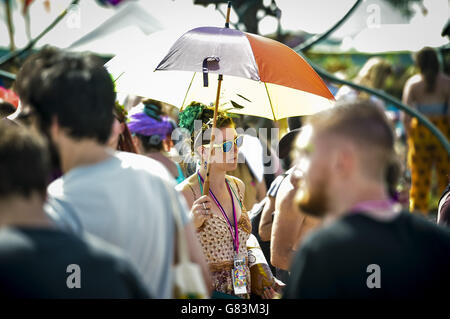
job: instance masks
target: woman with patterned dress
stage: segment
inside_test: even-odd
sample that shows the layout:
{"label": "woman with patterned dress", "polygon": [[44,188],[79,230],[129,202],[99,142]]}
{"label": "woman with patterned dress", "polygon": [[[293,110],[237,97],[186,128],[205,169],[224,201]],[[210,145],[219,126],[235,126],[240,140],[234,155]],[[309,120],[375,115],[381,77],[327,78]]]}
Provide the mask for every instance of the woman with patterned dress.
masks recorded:
{"label": "woman with patterned dress", "polygon": [[[207,160],[209,154],[210,130],[212,126],[213,109],[209,108],[202,104],[193,102],[180,114],[178,127],[188,129],[191,134],[191,144],[200,158],[197,172],[178,185],[177,189],[182,192],[191,210],[190,214],[197,231],[197,236],[210,269],[213,282],[213,289],[217,292],[246,299],[250,298],[251,288],[251,278],[248,259],[247,242],[251,233],[251,223],[244,205],[243,195],[245,191],[245,186],[242,181],[225,173],[237,168],[238,147],[242,144],[242,137],[237,135],[232,119],[224,113],[219,111],[217,118],[217,130],[215,134],[215,142],[210,166],[210,191],[209,196],[203,194],[203,183],[206,176]],[[271,298],[274,292],[273,288],[266,288],[262,297]],[[194,133],[194,120],[201,121],[202,130]]]}

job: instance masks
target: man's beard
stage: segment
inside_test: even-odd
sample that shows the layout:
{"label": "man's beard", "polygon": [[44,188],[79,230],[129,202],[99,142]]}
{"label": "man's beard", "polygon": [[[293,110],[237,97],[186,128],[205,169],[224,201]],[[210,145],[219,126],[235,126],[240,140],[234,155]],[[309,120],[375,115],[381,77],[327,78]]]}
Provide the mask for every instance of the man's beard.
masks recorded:
{"label": "man's beard", "polygon": [[313,185],[300,185],[300,192],[305,192],[300,197],[297,202],[299,210],[304,213],[312,216],[321,218],[325,216],[329,209],[329,195],[327,191],[327,183],[326,178],[327,174],[323,174],[319,180]]}

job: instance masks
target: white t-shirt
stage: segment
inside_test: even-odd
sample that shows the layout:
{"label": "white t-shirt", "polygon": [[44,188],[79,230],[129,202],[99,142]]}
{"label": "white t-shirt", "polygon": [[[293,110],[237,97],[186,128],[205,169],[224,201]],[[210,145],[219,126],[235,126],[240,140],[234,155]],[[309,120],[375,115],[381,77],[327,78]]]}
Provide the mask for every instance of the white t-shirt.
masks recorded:
{"label": "white t-shirt", "polygon": [[152,297],[157,298],[172,298],[172,268],[175,238],[174,210],[178,210],[182,217],[183,225],[188,222],[187,207],[183,197],[174,190],[175,184],[171,175],[163,165],[156,161],[144,156],[123,152],[116,152],[113,156],[102,162],[92,165],[74,168],[48,186],[48,198],[45,208],[48,215],[59,224],[62,228],[80,235],[84,232],[93,234],[121,248],[139,272]]}

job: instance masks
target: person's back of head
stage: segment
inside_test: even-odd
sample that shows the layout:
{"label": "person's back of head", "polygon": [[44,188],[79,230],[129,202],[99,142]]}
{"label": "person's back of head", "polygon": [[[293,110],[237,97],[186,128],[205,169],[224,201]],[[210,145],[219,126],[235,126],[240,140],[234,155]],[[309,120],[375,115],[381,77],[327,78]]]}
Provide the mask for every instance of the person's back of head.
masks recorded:
{"label": "person's back of head", "polygon": [[309,123],[314,127],[315,134],[319,135],[323,134],[329,137],[340,137],[353,144],[358,152],[362,171],[360,172],[368,178],[385,182],[387,171],[393,160],[394,156],[394,142],[395,136],[388,120],[384,113],[372,102],[368,100],[354,101],[356,102],[337,103],[335,107],[327,111],[314,115],[309,119]]}
{"label": "person's back of head", "polygon": [[433,48],[425,47],[418,52],[415,56],[415,62],[421,73],[424,77],[425,81],[425,85],[426,91],[430,93],[434,91],[435,86],[438,73],[440,67],[438,57],[436,52]]}
{"label": "person's back of head", "polygon": [[48,181],[49,171],[49,157],[46,144],[43,139],[25,128],[14,125],[7,125],[0,121],[0,199],[4,202],[13,197],[18,198],[28,199],[36,195],[41,197],[43,202],[46,196],[46,189]]}
{"label": "person's back of head", "polygon": [[392,72],[392,65],[387,61],[379,57],[372,57],[366,62],[358,74],[356,82],[362,85],[377,89],[382,89],[384,85],[386,79]]}
{"label": "person's back of head", "polygon": [[164,151],[170,151],[171,145],[171,137],[172,131],[177,127],[176,123],[163,113],[163,104],[159,101],[151,99],[147,99],[142,102],[144,106],[141,111],[130,116],[128,124],[131,133],[139,139],[139,147],[143,153],[148,153]]}
{"label": "person's back of head", "polygon": [[54,48],[45,48],[32,56],[24,63],[17,76],[15,88],[22,102],[32,107],[38,118],[42,130],[47,131],[55,117],[60,126],[74,139],[91,138],[102,144],[106,143],[110,135],[113,118],[113,113],[115,98],[114,85],[101,60],[93,55],[67,52]]}

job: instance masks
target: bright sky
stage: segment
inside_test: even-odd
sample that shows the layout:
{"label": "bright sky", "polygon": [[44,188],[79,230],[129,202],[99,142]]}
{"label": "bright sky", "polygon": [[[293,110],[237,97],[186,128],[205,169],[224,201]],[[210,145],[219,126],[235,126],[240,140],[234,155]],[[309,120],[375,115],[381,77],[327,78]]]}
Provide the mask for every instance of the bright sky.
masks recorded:
{"label": "bright sky", "polygon": [[[394,10],[384,0],[365,0],[348,21],[335,32],[332,36],[345,40],[341,49],[357,48],[362,51],[373,50],[406,49],[415,50],[424,45],[439,46],[449,42],[439,35],[450,14],[450,0],[424,0],[423,2],[428,11],[424,16],[419,6],[415,7],[415,16],[409,21]],[[127,41],[140,38],[144,34],[170,27],[190,29],[202,25],[223,25],[224,19],[212,4],[206,8],[193,4],[193,0],[140,0],[136,2],[145,10],[136,10],[129,14],[127,19],[119,20],[116,27],[122,29],[121,33],[117,31],[116,37],[105,39],[112,48],[115,41],[123,45],[128,45]],[[276,0],[282,11],[281,24],[283,29],[294,31],[303,30],[310,33],[320,33],[325,31],[349,10],[356,0]],[[119,9],[105,9],[92,0],[82,0],[78,10],[72,13],[43,39],[42,44],[46,42],[61,47],[66,47],[97,27],[107,19],[117,13]],[[35,0],[30,8],[32,36],[36,35],[42,30],[69,4],[71,0],[50,0],[52,11],[46,12],[43,4],[44,0]],[[27,42],[24,20],[17,7],[14,14],[16,46],[23,47]],[[0,47],[8,47],[9,41],[3,6],[0,10]],[[266,18],[260,24],[261,34],[274,33],[277,23],[275,18]],[[237,21],[236,14],[231,14],[231,21]],[[124,35],[131,32],[127,40]],[[221,8],[226,11],[226,4]],[[141,18],[135,19],[135,14]]]}
{"label": "bright sky", "polygon": [[[427,45],[436,47],[446,44],[448,40],[440,36],[442,30],[450,15],[450,0],[424,0],[423,4],[427,11],[425,15],[418,4],[413,5],[414,14],[411,19],[407,19],[383,0],[365,0],[345,23],[333,33],[332,37],[345,39],[341,49],[346,50],[352,47],[360,51],[367,51],[374,52],[388,50],[418,50]],[[277,4],[282,11],[281,24],[285,30],[303,30],[310,33],[321,33],[326,31],[340,19],[354,4],[356,0],[316,0],[312,1],[304,0],[276,0]],[[267,24],[267,31],[262,29],[260,33],[269,32],[276,28]]]}

